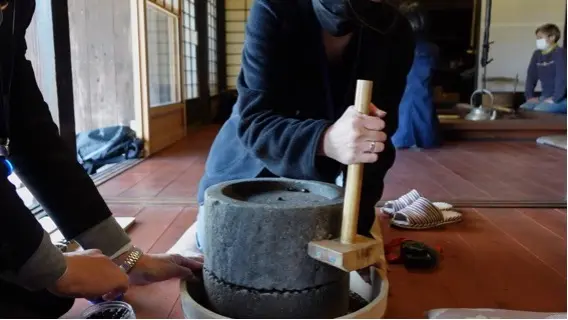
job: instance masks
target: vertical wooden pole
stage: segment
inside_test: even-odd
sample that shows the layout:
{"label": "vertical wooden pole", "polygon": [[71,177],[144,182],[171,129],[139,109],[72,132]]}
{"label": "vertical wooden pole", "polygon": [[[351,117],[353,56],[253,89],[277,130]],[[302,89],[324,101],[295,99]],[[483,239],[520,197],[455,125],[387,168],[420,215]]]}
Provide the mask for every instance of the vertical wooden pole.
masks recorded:
{"label": "vertical wooden pole", "polygon": [[76,154],[76,140],[75,117],[73,87],[73,81],[70,38],[69,13],[67,0],[51,0],[51,6],[53,29],[54,59],[55,57],[55,76],[56,84],[60,135],[72,152]]}
{"label": "vertical wooden pole", "polygon": [[[341,235],[341,242],[350,244],[354,242],[355,237],[357,234],[358,219],[360,206],[360,200],[362,185],[363,172],[364,164],[352,164],[348,166],[347,179],[345,189],[345,195],[343,211],[343,215]],[[358,80],[357,83],[355,99],[355,107],[359,113],[369,114],[369,106],[371,102],[373,83],[372,81],[362,80]]]}
{"label": "vertical wooden pole", "polygon": [[150,129],[149,104],[148,76],[147,53],[146,11],[146,0],[130,0],[131,18],[133,72],[134,101],[136,124],[133,129],[135,130],[140,138],[144,140],[144,148],[146,156],[150,155],[151,145]]}

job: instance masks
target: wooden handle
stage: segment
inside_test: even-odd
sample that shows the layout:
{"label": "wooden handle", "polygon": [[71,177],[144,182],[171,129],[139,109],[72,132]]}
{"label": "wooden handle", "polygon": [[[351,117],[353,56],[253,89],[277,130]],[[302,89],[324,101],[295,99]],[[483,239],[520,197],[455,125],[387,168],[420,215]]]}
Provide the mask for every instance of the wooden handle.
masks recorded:
{"label": "wooden handle", "polygon": [[[358,219],[363,173],[363,164],[352,164],[348,166],[347,179],[345,187],[345,196],[344,200],[342,224],[341,235],[341,243],[353,243],[357,232]],[[355,107],[358,112],[365,114],[369,114],[369,107],[371,102],[373,82],[365,80],[358,80],[357,83],[355,98]]]}

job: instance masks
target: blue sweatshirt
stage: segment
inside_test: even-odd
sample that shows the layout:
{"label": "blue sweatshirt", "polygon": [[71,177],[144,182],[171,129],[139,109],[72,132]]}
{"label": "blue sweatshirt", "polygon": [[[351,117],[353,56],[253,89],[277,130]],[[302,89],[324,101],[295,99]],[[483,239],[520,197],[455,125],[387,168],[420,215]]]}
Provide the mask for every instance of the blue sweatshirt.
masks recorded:
{"label": "blue sweatshirt", "polygon": [[538,81],[540,80],[542,89],[541,97],[546,98],[551,98],[556,102],[560,102],[566,98],[566,49],[561,47],[557,47],[544,54],[541,50],[536,50],[533,54],[528,69],[526,82],[525,95],[527,99],[533,98],[535,95],[534,90]]}
{"label": "blue sweatshirt", "polygon": [[[406,86],[406,77],[412,64],[415,44],[412,30],[409,23],[401,16],[395,22],[392,32],[384,34],[367,29],[356,30],[343,60],[348,69],[349,79],[342,75],[344,68],[328,64],[322,37],[322,28],[312,5],[312,0],[255,0],[247,22],[245,41],[242,56],[242,67],[237,80],[238,97],[230,117],[219,131],[210,150],[198,191],[198,202],[203,205],[206,188],[221,182],[274,175],[294,179],[325,181],[333,183],[344,166],[332,159],[318,155],[317,150],[324,131],[339,118],[355,98],[355,79],[366,79],[374,81],[372,102],[386,112],[384,130],[390,138],[398,126],[398,107]],[[365,165],[359,212],[359,234],[368,234],[375,217],[375,205],[382,193],[384,176],[394,162],[395,150],[391,143],[387,143],[377,162]]]}

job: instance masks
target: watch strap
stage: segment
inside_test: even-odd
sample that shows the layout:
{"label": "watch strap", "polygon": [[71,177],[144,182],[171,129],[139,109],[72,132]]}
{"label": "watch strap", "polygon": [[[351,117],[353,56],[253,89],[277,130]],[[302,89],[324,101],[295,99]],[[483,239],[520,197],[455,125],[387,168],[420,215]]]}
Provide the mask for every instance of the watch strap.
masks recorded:
{"label": "watch strap", "polygon": [[139,248],[133,247],[132,249],[123,262],[119,266],[125,273],[129,273],[139,260],[142,257],[143,253]]}

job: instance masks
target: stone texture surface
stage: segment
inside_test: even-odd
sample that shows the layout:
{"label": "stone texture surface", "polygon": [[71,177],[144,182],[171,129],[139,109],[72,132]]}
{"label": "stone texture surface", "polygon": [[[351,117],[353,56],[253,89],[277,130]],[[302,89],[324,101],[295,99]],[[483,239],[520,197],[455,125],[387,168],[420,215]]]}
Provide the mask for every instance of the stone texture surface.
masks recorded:
{"label": "stone texture surface", "polygon": [[327,319],[341,317],[349,312],[349,276],[346,272],[338,281],[310,289],[284,292],[280,291],[266,291],[242,288],[222,282],[205,268],[203,272],[208,308],[217,313],[230,318],[283,319],[298,318],[302,319],[311,318]]}
{"label": "stone texture surface", "polygon": [[[336,238],[340,236],[343,196],[341,188],[331,184],[274,178],[234,181],[210,187],[206,192],[205,203],[205,267],[210,270],[220,279],[227,283],[260,290],[301,290],[339,281],[345,277],[345,272],[310,258],[306,252],[309,241]],[[348,291],[347,284],[343,291]]]}

